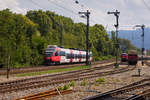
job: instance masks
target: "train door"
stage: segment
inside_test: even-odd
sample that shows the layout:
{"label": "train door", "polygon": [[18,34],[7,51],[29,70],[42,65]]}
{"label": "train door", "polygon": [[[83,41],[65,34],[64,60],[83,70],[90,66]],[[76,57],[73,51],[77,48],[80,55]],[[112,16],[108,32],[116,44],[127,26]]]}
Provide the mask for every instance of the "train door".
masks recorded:
{"label": "train door", "polygon": [[60,63],[66,63],[66,56],[64,55],[66,55],[65,52],[66,51],[60,51],[60,54],[61,58]]}

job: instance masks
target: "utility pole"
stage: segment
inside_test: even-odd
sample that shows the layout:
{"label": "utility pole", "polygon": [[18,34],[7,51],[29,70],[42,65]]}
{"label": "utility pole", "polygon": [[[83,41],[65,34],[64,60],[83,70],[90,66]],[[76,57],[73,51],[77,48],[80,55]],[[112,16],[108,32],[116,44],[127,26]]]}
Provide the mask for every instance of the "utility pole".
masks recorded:
{"label": "utility pole", "polygon": [[141,34],[142,40],[142,46],[141,50],[142,58],[142,67],[144,64],[144,56],[143,58],[145,48],[144,47],[144,31],[145,25],[144,24],[142,25],[137,25],[134,27],[141,27],[142,31],[142,36]]}
{"label": "utility pole", "polygon": [[10,54],[8,57],[7,70],[7,80],[9,77],[10,65]]}
{"label": "utility pole", "polygon": [[84,14],[86,16],[87,20],[86,33],[86,65],[89,65],[89,59],[88,61],[89,57],[89,53],[88,55],[89,49],[89,17],[90,13],[87,9],[87,12],[79,12],[79,14]]}
{"label": "utility pole", "polygon": [[115,43],[116,51],[116,60],[115,67],[118,68],[119,67],[118,60],[118,51],[119,47],[118,38],[118,32],[119,24],[119,20],[118,22],[120,11],[119,13],[117,9],[115,12],[108,12],[108,14],[114,14],[114,15],[116,18],[116,24],[114,25],[116,29],[116,45]]}

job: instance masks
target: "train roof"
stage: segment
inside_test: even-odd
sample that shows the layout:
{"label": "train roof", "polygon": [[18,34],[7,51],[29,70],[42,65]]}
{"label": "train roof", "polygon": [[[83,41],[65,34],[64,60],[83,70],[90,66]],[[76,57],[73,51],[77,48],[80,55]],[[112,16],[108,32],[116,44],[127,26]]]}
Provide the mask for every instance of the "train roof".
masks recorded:
{"label": "train roof", "polygon": [[128,54],[137,54],[137,51],[135,50],[130,50],[129,49]]}
{"label": "train roof", "polygon": [[59,46],[56,45],[48,45],[47,48],[55,48]]}
{"label": "train roof", "polygon": [[[77,50],[81,51],[85,51],[87,50],[82,50],[78,48],[64,48],[64,46],[51,45],[48,45],[47,48],[61,48],[66,49]],[[91,52],[90,50],[89,52]]]}

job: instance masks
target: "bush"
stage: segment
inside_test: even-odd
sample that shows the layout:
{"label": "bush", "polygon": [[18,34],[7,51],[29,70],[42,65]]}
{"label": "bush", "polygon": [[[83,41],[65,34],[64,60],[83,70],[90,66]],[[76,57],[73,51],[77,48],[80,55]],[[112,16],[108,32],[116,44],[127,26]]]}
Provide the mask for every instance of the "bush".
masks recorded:
{"label": "bush", "polygon": [[110,58],[107,56],[103,56],[103,60],[108,60]]}
{"label": "bush", "polygon": [[63,91],[64,90],[66,90],[70,88],[70,86],[68,85],[64,85]]}
{"label": "bush", "polygon": [[111,55],[106,56],[110,59],[112,59],[114,57]]}
{"label": "bush", "polygon": [[95,87],[96,86],[98,86],[100,85],[96,82],[94,82]]}
{"label": "bush", "polygon": [[102,57],[96,57],[98,56],[94,57],[94,61],[102,61],[103,60]]}
{"label": "bush", "polygon": [[60,91],[64,90],[64,88],[60,86],[61,87],[58,87],[59,92]]}
{"label": "bush", "polygon": [[96,78],[96,83],[105,83],[105,79],[103,78],[98,78],[97,80]]}
{"label": "bush", "polygon": [[75,86],[75,81],[71,81],[72,82],[68,85],[72,86]]}
{"label": "bush", "polygon": [[87,79],[86,81],[85,79],[81,82],[81,86],[85,86],[88,85]]}

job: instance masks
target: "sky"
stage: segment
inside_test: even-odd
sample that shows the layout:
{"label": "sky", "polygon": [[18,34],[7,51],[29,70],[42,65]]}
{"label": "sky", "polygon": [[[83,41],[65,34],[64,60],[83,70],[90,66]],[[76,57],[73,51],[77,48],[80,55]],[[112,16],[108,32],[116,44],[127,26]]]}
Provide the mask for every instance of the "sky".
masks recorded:
{"label": "sky", "polygon": [[144,24],[147,26],[145,27],[150,27],[150,23],[149,25],[150,19],[150,0],[77,0],[79,4],[75,3],[76,0],[0,0],[0,10],[2,10],[8,8],[13,12],[17,13],[21,13],[25,15],[29,10],[36,10],[41,9],[45,11],[48,10],[55,12],[57,14],[68,17],[72,18],[74,22],[81,22],[86,23],[86,18],[82,18],[81,15],[78,14],[78,12],[86,12],[88,9],[90,12],[90,24],[91,26],[95,24],[102,24],[108,31],[111,30],[115,30],[114,24],[116,23],[116,19],[114,15],[108,15],[107,13],[108,11],[112,11],[113,12],[117,10],[120,12],[119,19],[119,29],[122,30],[131,30],[135,29],[134,25],[140,25]]}

